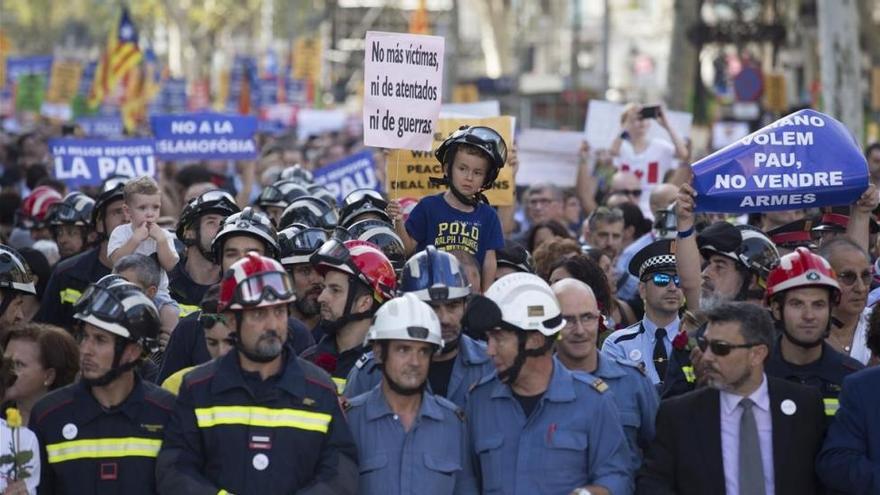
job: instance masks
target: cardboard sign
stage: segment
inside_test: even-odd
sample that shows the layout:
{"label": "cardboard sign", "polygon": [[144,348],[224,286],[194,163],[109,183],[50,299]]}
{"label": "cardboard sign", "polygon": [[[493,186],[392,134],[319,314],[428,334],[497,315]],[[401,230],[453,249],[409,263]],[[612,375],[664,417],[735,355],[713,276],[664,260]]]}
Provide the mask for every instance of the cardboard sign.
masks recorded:
{"label": "cardboard sign", "polygon": [[[514,120],[510,115],[492,118],[480,119],[440,119],[437,132],[433,135],[432,151],[393,150],[386,159],[387,190],[391,199],[406,197],[420,198],[427,195],[440,193],[446,190],[445,186],[433,186],[429,184],[429,177],[443,177],[443,168],[432,152],[453,132],[463,125],[478,126],[485,126],[495,129],[503,138],[507,144],[508,148],[512,147]],[[513,205],[515,186],[510,168],[505,166],[500,172],[492,188],[484,192],[492,206]]]}
{"label": "cardboard sign", "polygon": [[99,185],[110,176],[117,175],[136,177],[144,175],[156,177],[157,173],[152,139],[135,139],[115,141],[84,139],[62,139],[51,139],[48,144],[54,161],[54,174],[56,178],[65,182],[72,190],[85,185]]}
{"label": "cardboard sign", "polygon": [[342,200],[350,193],[357,189],[373,189],[381,192],[382,187],[375,175],[375,164],[372,151],[363,151],[322,167],[314,172],[315,182],[326,187],[329,191],[335,195],[338,203],[342,205]]}
{"label": "cardboard sign", "polygon": [[154,116],[150,118],[152,130],[156,140],[156,154],[159,158],[169,160],[212,159],[246,160],[256,158],[259,154],[253,138],[257,128],[257,118],[252,116],[239,116],[208,113],[191,114]]}
{"label": "cardboard sign", "polygon": [[856,201],[868,186],[868,169],[866,160],[853,136],[843,124],[824,114],[808,109],[787,116],[747,136],[692,165],[694,176],[693,184],[697,192],[696,211],[744,213],[786,210],[833,205],[848,205]]}
{"label": "cardboard sign", "polygon": [[429,151],[432,145],[441,104],[444,48],[443,37],[376,32],[367,32],[365,48],[365,73],[363,124],[365,145],[377,147]]}

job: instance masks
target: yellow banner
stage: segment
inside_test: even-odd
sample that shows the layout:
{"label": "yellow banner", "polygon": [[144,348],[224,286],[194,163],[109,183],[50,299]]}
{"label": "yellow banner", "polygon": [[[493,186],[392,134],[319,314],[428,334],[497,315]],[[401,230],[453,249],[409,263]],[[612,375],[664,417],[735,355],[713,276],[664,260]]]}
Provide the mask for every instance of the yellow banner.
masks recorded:
{"label": "yellow banner", "polygon": [[[443,177],[443,168],[434,156],[433,151],[394,150],[388,155],[386,163],[387,189],[390,198],[412,197],[418,199],[425,196],[442,192],[447,188],[444,186],[430,186],[429,177]],[[494,118],[472,119],[439,119],[438,130],[434,135],[433,149],[436,150],[446,137],[463,125],[489,127],[495,129],[504,138],[509,150],[513,144],[513,117],[503,116]],[[484,193],[493,206],[513,205],[515,187],[510,167],[505,166],[500,172],[492,188]]]}
{"label": "yellow banner", "polygon": [[49,85],[46,100],[51,103],[68,103],[77,95],[83,70],[83,66],[79,61],[63,60],[55,60],[52,65]]}
{"label": "yellow banner", "polygon": [[311,37],[304,37],[296,40],[294,45],[292,70],[294,79],[305,80],[309,80],[316,84],[319,82],[321,75],[322,50],[322,44],[320,39]]}

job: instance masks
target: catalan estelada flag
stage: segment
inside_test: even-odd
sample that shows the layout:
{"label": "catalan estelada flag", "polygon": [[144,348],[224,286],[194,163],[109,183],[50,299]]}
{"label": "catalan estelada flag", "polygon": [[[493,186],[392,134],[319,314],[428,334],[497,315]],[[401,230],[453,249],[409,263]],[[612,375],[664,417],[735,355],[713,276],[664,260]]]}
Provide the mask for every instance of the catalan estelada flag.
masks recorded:
{"label": "catalan estelada flag", "polygon": [[120,18],[109,34],[106,48],[101,57],[98,64],[89,97],[89,107],[97,107],[104,100],[105,96],[111,93],[118,83],[128,72],[139,64],[142,58],[141,52],[138,46],[138,36],[136,28],[131,19],[127,8],[123,7]]}

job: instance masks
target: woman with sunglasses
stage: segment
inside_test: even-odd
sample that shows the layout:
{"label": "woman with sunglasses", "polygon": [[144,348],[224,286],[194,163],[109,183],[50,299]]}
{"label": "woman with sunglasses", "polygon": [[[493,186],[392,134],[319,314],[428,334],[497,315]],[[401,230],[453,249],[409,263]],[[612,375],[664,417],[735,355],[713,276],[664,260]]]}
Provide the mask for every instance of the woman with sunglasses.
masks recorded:
{"label": "woman with sunglasses", "polygon": [[629,267],[630,273],[639,279],[639,294],[644,302],[645,310],[645,318],[636,325],[614,332],[604,341],[602,351],[617,359],[623,359],[644,364],[646,373],[655,385],[661,385],[665,380],[669,365],[669,357],[672,352],[672,339],[678,334],[680,323],[678,312],[683,302],[683,293],[679,287],[680,281],[677,275],[673,241],[666,239],[653,242],[634,255]]}

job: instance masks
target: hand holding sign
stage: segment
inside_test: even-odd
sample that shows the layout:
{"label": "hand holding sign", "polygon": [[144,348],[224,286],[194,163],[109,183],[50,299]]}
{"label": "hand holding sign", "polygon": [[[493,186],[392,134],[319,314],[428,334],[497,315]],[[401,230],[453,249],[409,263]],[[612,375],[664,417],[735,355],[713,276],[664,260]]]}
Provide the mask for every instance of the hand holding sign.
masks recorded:
{"label": "hand holding sign", "polygon": [[868,187],[868,172],[866,160],[849,131],[843,124],[824,114],[808,109],[787,116],[693,164],[694,179],[693,183],[697,192],[697,211],[722,212],[765,212],[831,205],[853,204]]}

